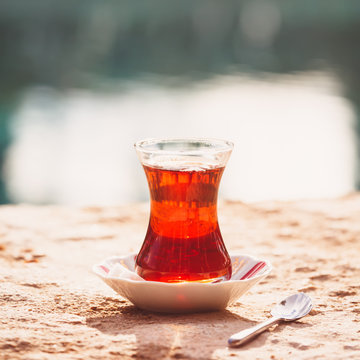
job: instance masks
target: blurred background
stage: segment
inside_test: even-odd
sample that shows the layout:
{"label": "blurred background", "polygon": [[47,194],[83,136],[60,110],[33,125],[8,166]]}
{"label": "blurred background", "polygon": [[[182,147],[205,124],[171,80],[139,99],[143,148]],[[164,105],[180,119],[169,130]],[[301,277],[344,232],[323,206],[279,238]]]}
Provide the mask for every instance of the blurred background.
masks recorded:
{"label": "blurred background", "polygon": [[68,204],[73,205],[96,204],[120,204],[146,200],[148,196],[147,183],[132,144],[137,140],[152,137],[212,137],[228,139],[236,144],[221,184],[221,196],[227,199],[247,201],[334,197],[359,189],[360,89],[360,1],[260,0],[243,1],[227,0],[185,0],[179,1],[157,0],[117,1],[65,0],[0,1],[0,203]]}

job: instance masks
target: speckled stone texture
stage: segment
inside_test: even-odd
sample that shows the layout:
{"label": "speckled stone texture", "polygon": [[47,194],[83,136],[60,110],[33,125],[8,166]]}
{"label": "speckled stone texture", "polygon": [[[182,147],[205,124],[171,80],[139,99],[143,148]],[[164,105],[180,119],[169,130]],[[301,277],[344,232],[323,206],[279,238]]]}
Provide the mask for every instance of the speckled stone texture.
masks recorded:
{"label": "speckled stone texture", "polygon": [[[148,203],[108,208],[93,207],[81,208],[18,206],[0,206],[0,359],[250,359],[360,359],[360,194],[353,194],[336,200],[308,201],[282,203],[271,202],[248,205],[237,202],[223,202],[219,207],[220,226],[228,249],[270,259],[274,267],[272,274],[225,311],[221,312],[180,315],[163,315],[139,310],[115,293],[91,273],[91,265],[108,256],[136,251],[140,248],[147,227]],[[280,325],[261,335],[251,343],[239,349],[227,349],[227,338],[233,333],[253,325],[269,316],[268,312],[276,302],[296,291],[306,292],[313,298],[314,308],[308,316],[297,322]]]}

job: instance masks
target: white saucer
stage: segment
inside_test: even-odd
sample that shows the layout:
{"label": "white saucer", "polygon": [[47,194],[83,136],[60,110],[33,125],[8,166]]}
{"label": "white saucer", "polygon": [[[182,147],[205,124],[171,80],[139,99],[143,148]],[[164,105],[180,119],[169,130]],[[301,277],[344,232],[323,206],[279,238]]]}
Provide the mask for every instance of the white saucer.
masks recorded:
{"label": "white saucer", "polygon": [[247,255],[231,254],[232,268],[233,273],[230,280],[216,283],[201,283],[195,282],[167,283],[150,281],[146,281],[134,273],[136,254],[124,255],[126,256],[111,257],[98,264],[93,266],[94,273],[99,276],[102,280],[119,294],[140,308],[156,312],[177,313],[207,311],[218,310],[223,309],[237,300],[248,290],[271,272],[272,267],[269,261],[260,259]]}

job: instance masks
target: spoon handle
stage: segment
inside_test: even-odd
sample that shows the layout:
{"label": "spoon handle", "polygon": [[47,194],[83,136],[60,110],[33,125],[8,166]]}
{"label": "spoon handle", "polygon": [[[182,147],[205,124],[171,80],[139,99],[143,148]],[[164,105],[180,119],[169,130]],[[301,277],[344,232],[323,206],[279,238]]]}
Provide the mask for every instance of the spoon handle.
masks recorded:
{"label": "spoon handle", "polygon": [[241,331],[232,335],[228,340],[228,344],[230,347],[234,347],[239,346],[243,344],[253,338],[281,320],[280,318],[276,317],[271,317],[263,322],[256,325],[250,328]]}

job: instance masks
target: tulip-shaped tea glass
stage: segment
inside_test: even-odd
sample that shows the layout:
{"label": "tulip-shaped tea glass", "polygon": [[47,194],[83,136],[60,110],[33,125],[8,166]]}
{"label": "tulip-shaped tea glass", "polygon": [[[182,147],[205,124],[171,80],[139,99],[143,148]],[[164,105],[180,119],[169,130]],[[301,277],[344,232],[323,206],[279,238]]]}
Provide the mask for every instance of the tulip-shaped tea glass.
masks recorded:
{"label": "tulip-shaped tea glass", "polygon": [[136,260],[136,272],[146,280],[152,281],[171,282],[196,281],[208,282],[231,279],[231,261],[223,241],[218,224],[217,209],[217,200],[219,184],[226,164],[233,148],[233,144],[227,141],[214,139],[152,139],[135,143],[135,148],[145,171],[150,191],[151,205],[150,219],[146,236],[144,242]]}

